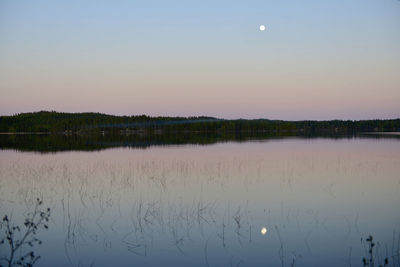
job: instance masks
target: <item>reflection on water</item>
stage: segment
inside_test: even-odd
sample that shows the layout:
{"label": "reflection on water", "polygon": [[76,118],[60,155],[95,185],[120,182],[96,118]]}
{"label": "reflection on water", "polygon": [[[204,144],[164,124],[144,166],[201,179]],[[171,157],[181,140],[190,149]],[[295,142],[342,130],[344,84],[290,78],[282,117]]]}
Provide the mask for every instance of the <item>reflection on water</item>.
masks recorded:
{"label": "reflection on water", "polygon": [[361,265],[366,252],[360,238],[372,235],[379,247],[375,255],[381,255],[377,262],[388,256],[390,264],[399,264],[400,216],[398,209],[400,202],[400,142],[396,139],[309,139],[288,138],[236,143],[218,143],[207,146],[190,145],[153,147],[145,150],[117,148],[94,152],[73,151],[53,154],[24,153],[11,150],[0,150],[0,215],[11,214],[14,221],[21,221],[38,196],[52,211],[49,229],[39,235],[43,243],[36,251],[41,257],[36,266],[133,266],[158,266],[168,264],[174,266],[293,266],[322,266]]}
{"label": "reflection on water", "polygon": [[267,228],[265,227],[264,226],[261,230],[261,234],[264,235],[267,233]]}
{"label": "reflection on water", "polygon": [[[248,134],[238,133],[226,133],[222,134],[204,133],[195,133],[166,134],[130,134],[126,135],[122,134],[76,135],[50,134],[0,134],[0,149],[14,149],[20,151],[31,151],[44,153],[66,151],[98,151],[110,148],[124,147],[125,148],[144,149],[156,146],[193,144],[191,145],[208,145],[223,142],[228,142],[265,141],[272,141],[283,140],[288,138],[309,139],[319,138],[340,139],[353,139],[356,135],[327,135],[323,136],[307,135],[299,135],[295,136],[291,134],[286,135],[269,133]],[[400,135],[395,132],[382,134],[377,132],[375,133],[361,133],[357,135],[363,138],[374,139],[395,139],[400,140]]]}

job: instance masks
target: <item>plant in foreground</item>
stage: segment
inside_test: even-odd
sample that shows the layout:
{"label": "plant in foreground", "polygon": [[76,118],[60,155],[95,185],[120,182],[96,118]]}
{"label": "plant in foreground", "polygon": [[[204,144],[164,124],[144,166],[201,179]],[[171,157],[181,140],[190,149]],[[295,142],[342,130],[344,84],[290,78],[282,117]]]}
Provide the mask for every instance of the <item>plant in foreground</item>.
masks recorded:
{"label": "plant in foreground", "polygon": [[[369,266],[373,267],[375,264],[374,249],[376,245],[376,244],[373,240],[373,238],[371,234],[365,241],[367,242],[367,248],[368,250],[367,257],[363,257],[362,262],[363,260],[363,266]],[[379,265],[379,267],[384,266],[388,266],[389,262],[388,258],[387,257],[384,259],[384,263],[383,265]]]}
{"label": "plant in foreground", "polygon": [[24,226],[18,226],[11,222],[9,217],[5,215],[0,223],[0,230],[5,235],[0,237],[0,247],[7,247],[8,249],[0,249],[3,251],[8,251],[7,256],[0,257],[0,267],[7,266],[20,266],[29,267],[33,266],[40,256],[36,255],[33,250],[27,252],[23,252],[27,246],[33,248],[35,244],[40,244],[43,242],[36,237],[37,231],[41,229],[48,229],[48,223],[50,215],[50,207],[45,210],[40,209],[43,203],[39,198],[36,201],[34,210],[26,215]]}

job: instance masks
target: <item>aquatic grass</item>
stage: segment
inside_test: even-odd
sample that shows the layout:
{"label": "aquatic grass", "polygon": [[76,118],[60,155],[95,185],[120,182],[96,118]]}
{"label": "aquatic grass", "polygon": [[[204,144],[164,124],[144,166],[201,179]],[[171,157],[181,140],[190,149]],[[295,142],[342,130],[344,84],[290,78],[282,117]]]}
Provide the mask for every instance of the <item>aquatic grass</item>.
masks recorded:
{"label": "aquatic grass", "polygon": [[365,266],[374,267],[377,261],[379,267],[387,266],[389,265],[389,261],[388,257],[385,257],[382,264],[379,264],[379,260],[376,259],[380,256],[379,253],[379,243],[375,243],[372,235],[368,235],[370,236],[366,238],[364,243],[364,239],[361,239],[361,241],[365,247],[365,242],[366,244],[365,250],[366,249],[367,250],[366,254],[367,254],[362,260],[363,266]]}

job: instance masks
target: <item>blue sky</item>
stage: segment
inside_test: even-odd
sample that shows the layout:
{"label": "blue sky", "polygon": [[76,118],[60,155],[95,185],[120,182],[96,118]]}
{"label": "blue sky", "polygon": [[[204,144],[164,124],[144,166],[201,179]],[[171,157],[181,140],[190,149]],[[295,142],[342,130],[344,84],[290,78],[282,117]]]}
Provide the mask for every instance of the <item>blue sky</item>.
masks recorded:
{"label": "blue sky", "polygon": [[[228,118],[323,119],[359,119],[400,117],[400,0],[298,1],[49,1],[0,1],[0,115],[47,109],[74,112],[93,111],[117,114],[180,115],[206,115]],[[266,25],[267,31],[258,31],[261,24]]]}

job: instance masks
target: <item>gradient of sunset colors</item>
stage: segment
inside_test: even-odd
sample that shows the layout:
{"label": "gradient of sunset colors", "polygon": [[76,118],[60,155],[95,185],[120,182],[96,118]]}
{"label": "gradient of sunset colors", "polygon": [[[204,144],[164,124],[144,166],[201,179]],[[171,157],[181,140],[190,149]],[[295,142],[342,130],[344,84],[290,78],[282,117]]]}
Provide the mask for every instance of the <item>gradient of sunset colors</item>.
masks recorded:
{"label": "gradient of sunset colors", "polygon": [[[294,120],[305,119],[367,119],[400,117],[400,0],[371,0],[243,1],[227,0],[179,1],[150,0],[144,1],[30,1],[0,0],[0,115],[43,110],[74,112],[91,111],[114,114],[177,115],[181,116],[204,115],[226,118],[264,118]],[[267,26],[265,31],[259,31],[260,24]]]}

